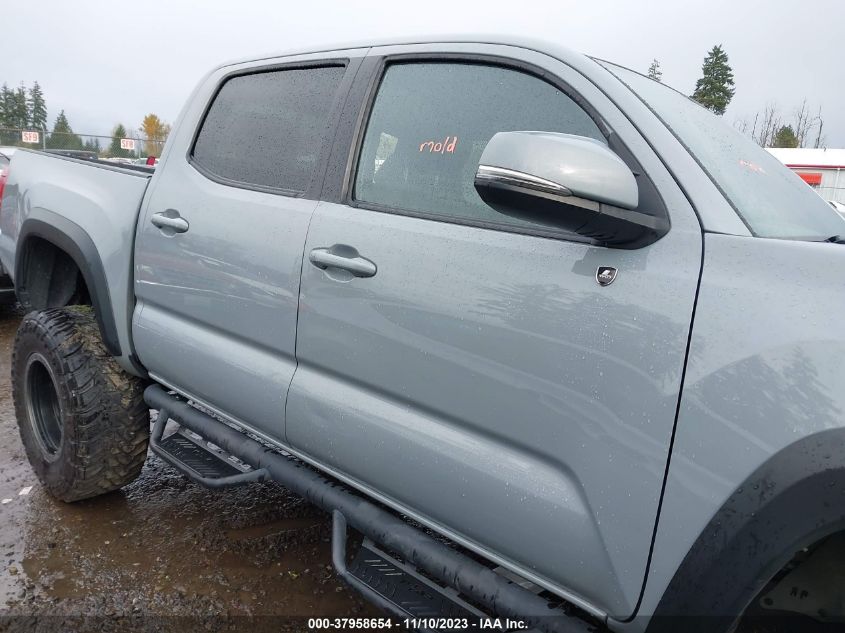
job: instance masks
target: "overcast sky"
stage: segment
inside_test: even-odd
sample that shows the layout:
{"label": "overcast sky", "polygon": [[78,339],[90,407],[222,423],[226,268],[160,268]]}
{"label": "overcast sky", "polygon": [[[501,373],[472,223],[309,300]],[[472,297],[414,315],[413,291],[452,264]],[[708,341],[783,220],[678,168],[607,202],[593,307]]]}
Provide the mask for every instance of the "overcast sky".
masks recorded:
{"label": "overcast sky", "polygon": [[827,147],[845,147],[845,0],[818,0],[802,3],[791,0],[652,0],[645,2],[613,0],[473,2],[457,0],[389,1],[317,0],[291,2],[260,0],[120,0],[29,1],[2,2],[0,49],[0,81],[14,85],[39,81],[46,95],[51,127],[58,111],[64,108],[75,132],[107,134],[118,121],[137,129],[144,115],[151,112],[172,123],[193,86],[207,70],[223,61],[300,47],[417,34],[502,33],[538,37],[645,72],[654,57],[661,61],[664,82],[690,95],[706,53],[715,44],[723,44],[735,73],[736,95],[725,116],[729,124],[742,117],[750,119],[769,102],[776,102],[787,119],[805,96],[814,108],[821,106]]}

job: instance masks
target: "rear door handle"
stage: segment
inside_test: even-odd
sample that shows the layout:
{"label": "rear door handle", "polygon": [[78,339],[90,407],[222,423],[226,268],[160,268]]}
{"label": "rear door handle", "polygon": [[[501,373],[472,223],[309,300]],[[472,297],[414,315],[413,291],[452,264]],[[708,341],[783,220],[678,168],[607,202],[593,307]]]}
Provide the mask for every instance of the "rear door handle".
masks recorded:
{"label": "rear door handle", "polygon": [[187,220],[179,216],[178,212],[172,209],[169,209],[164,212],[152,214],[150,221],[153,225],[163,230],[167,233],[169,231],[173,233],[183,233],[189,230],[189,224]]}
{"label": "rear door handle", "polygon": [[349,246],[337,244],[329,248],[316,248],[310,251],[309,260],[313,265],[323,270],[331,268],[345,270],[357,277],[373,277],[377,271],[377,267],[375,263],[359,255],[357,250]]}

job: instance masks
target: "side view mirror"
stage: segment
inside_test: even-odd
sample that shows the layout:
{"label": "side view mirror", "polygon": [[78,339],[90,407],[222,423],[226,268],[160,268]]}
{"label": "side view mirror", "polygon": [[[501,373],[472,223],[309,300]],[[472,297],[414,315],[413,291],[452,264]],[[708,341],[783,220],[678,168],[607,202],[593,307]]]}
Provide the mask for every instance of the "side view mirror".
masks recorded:
{"label": "side view mirror", "polygon": [[558,227],[611,246],[635,248],[656,240],[668,231],[668,220],[635,211],[639,200],[638,188],[634,175],[625,163],[604,144],[591,138],[559,133],[527,131],[499,132],[490,140],[482,154],[474,182],[475,188],[484,201],[499,212]]}

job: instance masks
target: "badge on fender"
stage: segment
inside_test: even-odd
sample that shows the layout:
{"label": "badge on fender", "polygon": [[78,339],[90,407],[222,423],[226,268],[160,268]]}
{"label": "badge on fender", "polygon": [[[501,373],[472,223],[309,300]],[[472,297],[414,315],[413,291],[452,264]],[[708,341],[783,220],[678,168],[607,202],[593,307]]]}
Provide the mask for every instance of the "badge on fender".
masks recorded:
{"label": "badge on fender", "polygon": [[595,279],[600,286],[608,286],[614,281],[617,275],[617,268],[601,266],[597,268]]}

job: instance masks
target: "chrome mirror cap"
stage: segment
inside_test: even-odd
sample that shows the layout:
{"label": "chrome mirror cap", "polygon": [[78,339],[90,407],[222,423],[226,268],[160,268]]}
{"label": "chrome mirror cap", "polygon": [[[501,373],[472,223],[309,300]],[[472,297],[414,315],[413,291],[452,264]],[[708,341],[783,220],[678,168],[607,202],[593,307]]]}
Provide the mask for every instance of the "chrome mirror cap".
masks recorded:
{"label": "chrome mirror cap", "polygon": [[626,209],[636,209],[639,199],[638,188],[634,175],[625,163],[604,144],[592,138],[559,133],[527,131],[499,132],[492,137],[482,153],[476,179],[481,185],[495,181],[504,185],[523,188],[561,196],[573,196]]}

